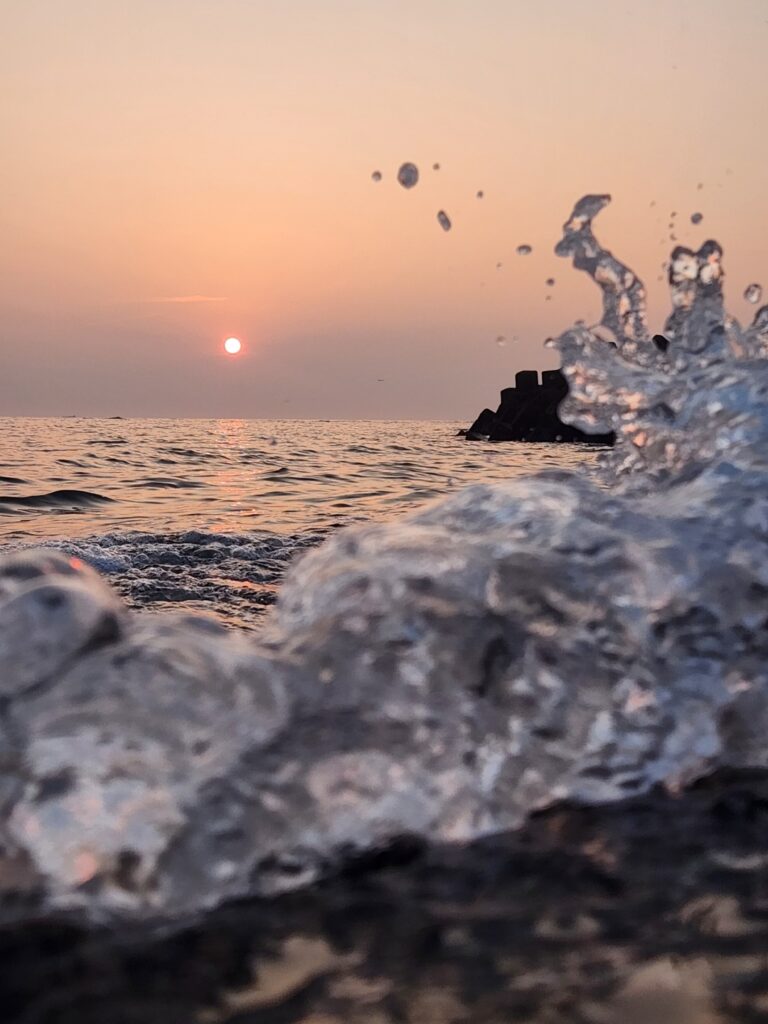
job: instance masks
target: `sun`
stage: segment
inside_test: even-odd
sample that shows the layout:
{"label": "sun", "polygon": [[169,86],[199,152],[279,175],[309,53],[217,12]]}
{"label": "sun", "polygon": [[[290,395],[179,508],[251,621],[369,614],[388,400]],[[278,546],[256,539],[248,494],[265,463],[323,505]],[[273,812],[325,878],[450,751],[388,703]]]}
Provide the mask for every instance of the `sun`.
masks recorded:
{"label": "sun", "polygon": [[242,346],[240,340],[234,337],[229,337],[224,342],[224,348],[228,355],[236,355],[240,353]]}

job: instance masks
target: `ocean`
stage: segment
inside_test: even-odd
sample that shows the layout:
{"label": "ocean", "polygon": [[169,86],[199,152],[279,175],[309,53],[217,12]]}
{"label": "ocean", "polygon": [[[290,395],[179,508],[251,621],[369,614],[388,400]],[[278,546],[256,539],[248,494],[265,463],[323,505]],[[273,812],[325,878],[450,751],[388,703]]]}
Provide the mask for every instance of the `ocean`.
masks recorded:
{"label": "ocean", "polygon": [[59,547],[97,567],[134,608],[166,608],[209,613],[232,625],[251,628],[274,599],[284,569],[296,556],[338,528],[357,522],[391,520],[471,483],[501,481],[549,468],[573,469],[595,463],[597,449],[587,445],[471,443],[456,435],[463,423],[447,421],[92,419],[0,418],[0,546],[13,547],[43,544]]}
{"label": "ocean", "polygon": [[[578,1012],[564,1001],[560,1020],[680,1019],[680,1013],[592,1012],[613,986],[654,993],[684,954],[697,972],[690,1020],[714,1020],[709,995],[744,985],[762,994],[765,933],[768,668],[765,611],[768,588],[768,305],[743,327],[724,309],[722,251],[715,241],[672,253],[666,346],[653,341],[641,280],[598,242],[591,225],[610,198],[594,194],[577,202],[557,250],[594,278],[604,297],[600,324],[577,323],[554,341],[570,388],[560,415],[581,429],[615,432],[617,444],[600,459],[593,448],[471,444],[456,436],[457,424],[24,420],[2,424],[4,558],[0,559],[0,793],[6,802],[0,882],[11,887],[4,920],[15,929],[14,1004],[29,1022],[93,1019],[91,993],[132,1020],[346,1020],[553,1020],[554,994],[596,981]],[[57,952],[46,961],[27,932],[43,922]],[[84,562],[96,568],[140,613],[131,615]],[[74,954],[71,934],[61,932],[62,920],[82,929]],[[633,972],[651,956],[651,974]]]}

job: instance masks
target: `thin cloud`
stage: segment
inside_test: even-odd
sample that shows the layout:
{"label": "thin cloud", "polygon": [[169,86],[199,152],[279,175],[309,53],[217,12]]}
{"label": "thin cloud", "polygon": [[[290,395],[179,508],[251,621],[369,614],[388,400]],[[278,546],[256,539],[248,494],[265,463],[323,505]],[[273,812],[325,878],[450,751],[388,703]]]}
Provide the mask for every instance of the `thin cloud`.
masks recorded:
{"label": "thin cloud", "polygon": [[196,303],[221,302],[227,301],[227,297],[222,297],[199,295],[160,297],[148,299],[147,301],[153,303],[179,304]]}

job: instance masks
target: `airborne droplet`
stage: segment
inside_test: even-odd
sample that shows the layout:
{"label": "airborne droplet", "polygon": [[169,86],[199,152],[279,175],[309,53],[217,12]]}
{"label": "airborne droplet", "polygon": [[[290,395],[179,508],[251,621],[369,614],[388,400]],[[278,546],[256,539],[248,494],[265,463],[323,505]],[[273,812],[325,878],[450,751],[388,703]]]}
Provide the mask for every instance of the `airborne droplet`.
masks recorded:
{"label": "airborne droplet", "polygon": [[485,196],[483,190],[478,190],[476,194],[477,199],[481,199]]}
{"label": "airborne droplet", "polygon": [[554,278],[551,277],[546,279],[546,284],[549,288],[550,287],[554,286],[556,282]]}
{"label": "airborne droplet", "polygon": [[407,162],[402,164],[398,171],[397,180],[404,188],[409,189],[415,186],[419,179],[419,171],[415,164]]}
{"label": "airborne droplet", "polygon": [[496,340],[496,344],[500,347],[504,347],[506,344],[506,340],[504,336],[497,336]]}
{"label": "airborne droplet", "polygon": [[527,244],[522,244],[517,247],[516,252],[519,255],[527,255],[531,254],[533,250],[531,246]]}
{"label": "airborne droplet", "polygon": [[450,219],[443,209],[437,212],[437,218],[439,223],[443,230],[447,231],[451,230],[452,224]]}
{"label": "airborne droplet", "polygon": [[377,170],[373,172],[371,176],[373,181],[375,182],[379,182],[382,180],[382,176],[381,172]]}
{"label": "airborne droplet", "polygon": [[762,299],[762,286],[757,283],[752,283],[744,290],[744,297],[749,303],[756,304]]}
{"label": "airborne droplet", "polygon": [[692,224],[696,225],[700,223],[703,219],[703,215],[699,212],[694,212],[691,216],[691,220]]}
{"label": "airborne droplet", "polygon": [[438,163],[434,163],[433,166],[433,170],[437,171],[440,170],[440,164]]}

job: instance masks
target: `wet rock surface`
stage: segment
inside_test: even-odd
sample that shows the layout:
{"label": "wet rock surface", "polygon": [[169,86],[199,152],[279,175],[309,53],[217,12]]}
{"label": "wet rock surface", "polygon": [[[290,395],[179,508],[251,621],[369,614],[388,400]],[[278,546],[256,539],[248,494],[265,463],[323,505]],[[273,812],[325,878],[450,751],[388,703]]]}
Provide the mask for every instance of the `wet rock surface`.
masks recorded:
{"label": "wet rock surface", "polygon": [[546,1024],[655,1024],[660,1021],[697,1022],[762,1021],[768,1011],[768,938],[766,828],[768,824],[768,776],[722,773],[676,797],[659,791],[611,807],[587,808],[560,806],[530,820],[524,830],[467,845],[420,844],[407,836],[366,857],[348,860],[335,879],[298,894],[234,905],[181,925],[171,933],[86,929],[62,915],[0,930],[2,1018],[12,1024],[168,1024],[172,1022],[258,1022],[262,1024],[425,1024],[505,1024],[511,1019]]}

